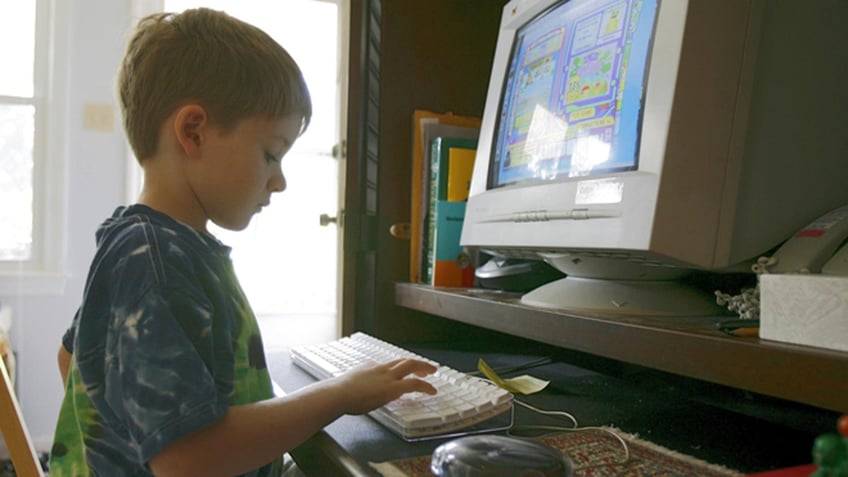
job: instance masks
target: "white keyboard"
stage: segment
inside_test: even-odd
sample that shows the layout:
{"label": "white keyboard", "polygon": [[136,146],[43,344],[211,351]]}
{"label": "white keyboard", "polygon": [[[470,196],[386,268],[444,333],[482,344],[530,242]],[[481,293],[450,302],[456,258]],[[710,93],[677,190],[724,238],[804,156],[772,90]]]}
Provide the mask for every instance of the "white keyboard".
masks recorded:
{"label": "white keyboard", "polygon": [[[506,429],[512,426],[513,395],[485,380],[446,367],[401,348],[366,334],[358,332],[348,337],[323,344],[297,347],[291,350],[292,361],[317,379],[324,379],[340,374],[357,365],[368,362],[385,362],[401,358],[411,358],[429,362],[438,368],[436,373],[421,378],[433,385],[439,392],[435,395],[420,393],[410,393],[371,412],[370,416],[407,440],[416,440]],[[509,415],[493,419],[491,425],[480,424],[509,411]]]}

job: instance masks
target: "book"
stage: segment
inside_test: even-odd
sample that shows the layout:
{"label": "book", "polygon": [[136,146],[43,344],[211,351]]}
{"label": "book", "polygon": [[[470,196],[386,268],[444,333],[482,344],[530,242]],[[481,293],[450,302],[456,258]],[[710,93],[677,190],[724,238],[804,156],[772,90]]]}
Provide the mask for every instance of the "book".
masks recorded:
{"label": "book", "polygon": [[410,187],[411,193],[409,230],[410,250],[409,279],[414,283],[426,283],[426,247],[430,184],[430,155],[432,138],[443,136],[475,138],[479,135],[481,119],[477,117],[458,115],[451,113],[440,113],[424,110],[416,110],[413,115],[413,144]]}
{"label": "book", "polygon": [[[437,218],[436,209],[436,204],[440,201],[450,202],[448,192],[452,172],[457,175],[453,178],[454,186],[457,190],[452,197],[460,201],[467,201],[467,190],[476,152],[477,138],[438,137],[433,139],[431,147],[430,187],[429,204],[425,229],[424,247],[425,251],[424,257],[425,261],[422,265],[425,275],[424,283],[435,285],[445,285],[436,282],[434,272],[435,268],[437,239],[435,238],[438,227],[442,225]],[[455,237],[456,247],[459,247],[459,235]],[[461,225],[458,230],[461,234]]]}
{"label": "book", "polygon": [[470,258],[460,245],[460,240],[465,213],[466,201],[437,200],[435,206],[435,226],[431,286],[469,287],[473,285],[474,273]]}
{"label": "book", "polygon": [[[477,138],[437,137],[432,140],[431,148],[430,191],[432,195],[430,199],[431,204],[436,200],[448,200],[448,186],[451,171],[456,172],[457,176],[453,179],[460,183],[466,182],[470,183],[470,175],[476,153]],[[467,189],[463,197],[456,200],[467,200]]]}
{"label": "book", "polygon": [[446,194],[446,200],[451,201],[465,201],[468,199],[473,168],[476,155],[476,149],[456,148],[450,148],[448,154],[448,172]]}

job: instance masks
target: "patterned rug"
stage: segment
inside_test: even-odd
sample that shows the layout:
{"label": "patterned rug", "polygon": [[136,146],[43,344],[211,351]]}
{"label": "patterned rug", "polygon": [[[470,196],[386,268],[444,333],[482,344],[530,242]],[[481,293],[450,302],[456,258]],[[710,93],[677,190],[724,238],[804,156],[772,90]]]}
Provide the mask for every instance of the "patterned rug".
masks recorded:
{"label": "patterned rug", "polygon": [[[625,440],[629,450],[629,458],[625,459],[625,452],[621,442],[607,432],[589,430],[557,434],[539,438],[544,443],[564,451],[571,459],[575,468],[575,477],[666,477],[689,476],[712,477],[737,477],[743,475],[739,472],[706,462],[693,457],[669,450],[614,429],[609,429]],[[385,477],[432,477],[429,467],[430,455],[379,463],[371,463],[371,466]]]}

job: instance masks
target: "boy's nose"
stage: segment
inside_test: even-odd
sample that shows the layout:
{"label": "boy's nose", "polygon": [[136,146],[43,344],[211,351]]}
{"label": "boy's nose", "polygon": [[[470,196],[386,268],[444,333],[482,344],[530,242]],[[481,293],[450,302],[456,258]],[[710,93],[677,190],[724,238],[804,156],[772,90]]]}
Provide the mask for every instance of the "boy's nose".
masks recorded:
{"label": "boy's nose", "polygon": [[276,174],[270,179],[269,183],[269,187],[272,192],[281,192],[286,189],[287,183],[284,175],[281,170],[280,173]]}

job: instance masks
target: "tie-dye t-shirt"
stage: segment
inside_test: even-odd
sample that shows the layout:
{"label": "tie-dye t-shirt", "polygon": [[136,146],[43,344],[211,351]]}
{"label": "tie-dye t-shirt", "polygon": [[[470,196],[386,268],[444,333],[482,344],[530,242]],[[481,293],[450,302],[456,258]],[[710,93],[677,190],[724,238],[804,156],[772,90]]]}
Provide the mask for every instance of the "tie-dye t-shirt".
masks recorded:
{"label": "tie-dye t-shirt", "polygon": [[[271,397],[273,393],[257,323],[235,276],[229,256],[229,248],[214,239],[145,206],[120,207],[97,231],[97,252],[90,269],[82,302],[64,343],[73,352],[64,401],[61,408],[50,459],[50,477],[105,476],[111,477],[152,475],[146,463],[169,444],[222,418],[229,406],[259,401]],[[282,461],[276,461],[247,475],[256,476],[279,475]]]}

